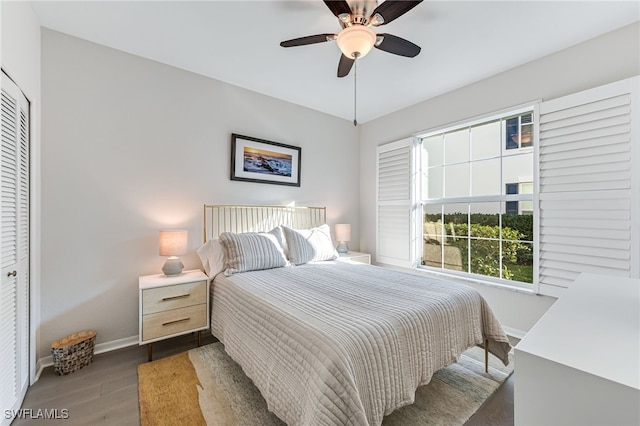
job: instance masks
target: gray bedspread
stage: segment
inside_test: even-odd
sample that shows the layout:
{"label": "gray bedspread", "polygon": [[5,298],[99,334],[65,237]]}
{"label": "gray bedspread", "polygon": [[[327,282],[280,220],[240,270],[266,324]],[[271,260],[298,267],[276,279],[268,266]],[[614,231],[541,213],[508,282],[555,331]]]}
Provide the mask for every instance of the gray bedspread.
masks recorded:
{"label": "gray bedspread", "polygon": [[416,388],[429,382],[435,371],[454,362],[463,351],[488,339],[490,351],[507,365],[510,346],[501,326],[480,294],[469,286],[368,265],[333,262],[320,262],[301,266],[242,273],[227,277],[218,274],[212,285],[211,331],[225,346],[225,350],[243,369],[259,389],[272,411],[289,425],[381,425],[384,416],[402,406],[413,403]]}

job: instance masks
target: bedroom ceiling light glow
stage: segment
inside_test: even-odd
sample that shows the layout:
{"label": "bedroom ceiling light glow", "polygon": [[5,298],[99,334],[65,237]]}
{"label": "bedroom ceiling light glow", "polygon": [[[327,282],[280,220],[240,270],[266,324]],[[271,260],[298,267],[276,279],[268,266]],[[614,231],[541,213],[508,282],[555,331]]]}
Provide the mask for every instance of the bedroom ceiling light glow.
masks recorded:
{"label": "bedroom ceiling light glow", "polygon": [[355,59],[364,57],[371,51],[376,41],[376,33],[368,27],[361,25],[354,25],[344,28],[338,35],[336,41],[341,51],[346,57]]}
{"label": "bedroom ceiling light glow", "polygon": [[160,256],[168,256],[168,257],[162,269],[163,273],[168,276],[181,274],[184,266],[179,257],[177,257],[186,254],[188,236],[186,230],[165,230],[160,231],[159,242],[159,252]]}

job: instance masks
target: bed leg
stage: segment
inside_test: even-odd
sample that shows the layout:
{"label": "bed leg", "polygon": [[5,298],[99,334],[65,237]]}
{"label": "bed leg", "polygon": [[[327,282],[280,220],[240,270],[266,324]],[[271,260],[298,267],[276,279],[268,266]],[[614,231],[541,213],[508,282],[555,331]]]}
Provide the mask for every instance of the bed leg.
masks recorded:
{"label": "bed leg", "polygon": [[488,373],[489,352],[489,340],[487,339],[486,338],[484,343],[485,355],[485,372]]}

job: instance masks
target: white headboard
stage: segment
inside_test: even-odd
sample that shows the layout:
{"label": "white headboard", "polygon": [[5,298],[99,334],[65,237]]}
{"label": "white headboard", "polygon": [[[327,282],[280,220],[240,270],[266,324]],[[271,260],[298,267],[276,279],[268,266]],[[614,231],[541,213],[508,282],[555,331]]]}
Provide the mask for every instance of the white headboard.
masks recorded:
{"label": "white headboard", "polygon": [[203,242],[217,238],[222,232],[232,232],[236,233],[247,232],[259,232],[268,231],[280,225],[286,226],[297,229],[304,229],[319,226],[326,223],[326,207],[303,207],[281,206],[245,206],[223,205],[210,205],[204,204],[204,211]]}

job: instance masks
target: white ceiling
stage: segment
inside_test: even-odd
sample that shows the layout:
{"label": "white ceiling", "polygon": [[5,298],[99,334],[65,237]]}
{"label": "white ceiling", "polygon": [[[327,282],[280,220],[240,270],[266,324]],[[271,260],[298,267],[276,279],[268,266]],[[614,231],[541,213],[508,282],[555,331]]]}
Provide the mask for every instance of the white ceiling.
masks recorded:
{"label": "white ceiling", "polygon": [[[312,34],[340,32],[338,21],[321,0],[275,1],[236,1],[43,1],[32,3],[42,26],[210,77],[349,120],[353,119],[354,69],[347,78],[336,78],[339,50],[334,42],[285,49],[279,46],[280,41]],[[375,49],[359,62],[357,68],[357,119],[362,123],[485,78],[640,20],[640,1],[477,1],[425,1],[395,21],[376,29],[377,33],[386,32],[409,40],[422,47],[422,52],[412,60]]]}

